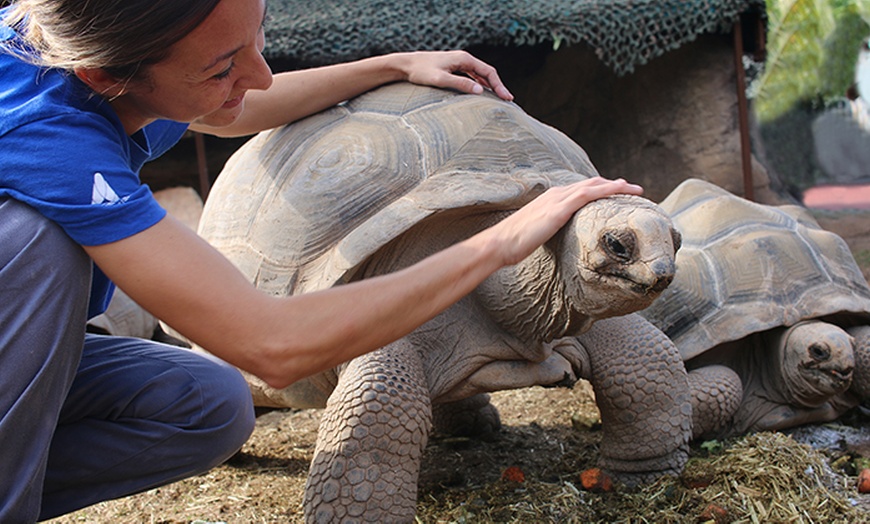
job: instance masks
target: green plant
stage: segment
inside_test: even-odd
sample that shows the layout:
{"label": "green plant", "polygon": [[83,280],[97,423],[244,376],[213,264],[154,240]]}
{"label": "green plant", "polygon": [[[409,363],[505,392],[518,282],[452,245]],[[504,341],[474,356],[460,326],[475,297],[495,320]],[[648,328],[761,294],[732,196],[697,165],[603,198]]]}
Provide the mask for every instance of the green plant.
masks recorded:
{"label": "green plant", "polygon": [[798,104],[820,107],[833,100],[842,97],[854,81],[855,67],[862,42],[870,35],[870,0],[766,0],[768,21],[767,39],[768,53],[763,73],[752,89],[755,113],[760,122],[765,123],[778,118]]}

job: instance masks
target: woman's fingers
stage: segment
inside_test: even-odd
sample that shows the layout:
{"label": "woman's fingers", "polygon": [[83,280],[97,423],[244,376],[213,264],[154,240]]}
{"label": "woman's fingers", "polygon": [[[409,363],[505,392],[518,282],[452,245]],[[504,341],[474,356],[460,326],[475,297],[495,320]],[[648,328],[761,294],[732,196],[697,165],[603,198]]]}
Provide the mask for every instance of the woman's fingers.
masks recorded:
{"label": "woman's fingers", "polygon": [[512,101],[514,97],[503,83],[495,68],[480,60],[469,55],[471,59],[470,67],[462,71],[475,81],[479,85],[486,87],[493,91],[496,95],[505,100]]}
{"label": "woman's fingers", "polygon": [[494,226],[494,233],[500,236],[503,249],[505,264],[517,263],[554,235],[558,230],[564,226],[577,211],[591,201],[616,194],[628,194],[641,195],[642,187],[622,180],[610,180],[599,177],[595,177],[570,185],[551,188],[506,219]]}
{"label": "woman's fingers", "polygon": [[494,67],[464,51],[447,51],[445,52],[420,52],[411,54],[407,72],[408,81],[415,83],[453,89],[467,93],[478,94],[482,93],[485,88],[489,88],[501,98],[507,100],[512,100],[513,96],[503,83]]}

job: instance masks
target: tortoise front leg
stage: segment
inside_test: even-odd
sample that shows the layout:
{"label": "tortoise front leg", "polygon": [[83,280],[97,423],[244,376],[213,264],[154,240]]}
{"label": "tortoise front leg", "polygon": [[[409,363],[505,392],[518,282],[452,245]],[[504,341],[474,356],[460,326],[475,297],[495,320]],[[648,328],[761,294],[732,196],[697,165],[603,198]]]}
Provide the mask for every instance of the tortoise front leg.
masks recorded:
{"label": "tortoise front leg", "polygon": [[847,331],[854,339],[854,360],[855,364],[850,391],[856,396],[858,401],[866,407],[870,405],[870,326],[863,325],[849,328]]}
{"label": "tortoise front leg", "polygon": [[738,410],[743,399],[743,384],[738,374],[730,368],[720,365],[710,365],[691,371],[688,375],[690,387],[692,394],[693,418],[693,439],[718,437],[727,434],[728,430],[733,430],[734,417]]}
{"label": "tortoise front leg", "polygon": [[664,475],[679,475],[687,461],[692,428],[691,396],[685,367],[675,346],[663,333],[637,314],[600,320],[576,339],[588,352],[591,380],[602,421],[602,442],[600,448],[600,464],[620,481],[632,485]]}
{"label": "tortoise front leg", "polygon": [[420,462],[431,428],[431,402],[419,355],[409,343],[402,340],[382,349],[351,361],[341,373],[337,386],[328,401],[320,423],[315,451],[306,485],[304,500],[305,515],[308,522],[408,522],[414,520]]}

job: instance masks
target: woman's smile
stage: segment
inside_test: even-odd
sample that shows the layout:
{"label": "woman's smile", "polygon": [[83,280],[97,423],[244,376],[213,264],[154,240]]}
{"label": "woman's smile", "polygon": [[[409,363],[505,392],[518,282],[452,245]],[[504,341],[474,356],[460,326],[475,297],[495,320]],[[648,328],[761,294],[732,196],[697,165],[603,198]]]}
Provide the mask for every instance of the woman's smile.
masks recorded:
{"label": "woman's smile", "polygon": [[226,101],[222,106],[223,109],[229,109],[237,107],[243,101],[244,97],[244,93]]}

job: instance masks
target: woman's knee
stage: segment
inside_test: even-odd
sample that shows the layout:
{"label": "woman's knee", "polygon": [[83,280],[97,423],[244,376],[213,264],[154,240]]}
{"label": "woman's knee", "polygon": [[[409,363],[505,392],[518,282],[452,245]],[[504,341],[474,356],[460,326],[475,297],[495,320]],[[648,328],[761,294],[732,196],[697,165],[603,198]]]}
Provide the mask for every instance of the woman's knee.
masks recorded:
{"label": "woman's knee", "polygon": [[209,407],[206,419],[211,426],[219,430],[226,453],[224,460],[240,449],[250,436],[253,431],[255,423],[255,417],[251,393],[248,384],[237,369],[220,361],[217,365],[217,371],[213,377],[217,387],[205,388],[206,403]]}
{"label": "woman's knee", "polygon": [[90,418],[105,419],[143,420],[155,424],[156,438],[172,438],[195,447],[209,448],[213,445],[223,448],[231,448],[230,454],[238,449],[250,435],[254,424],[252,397],[246,382],[237,369],[214,357],[189,350],[134,338],[88,335],[82,360],[75,382],[69,393],[65,414],[67,422]]}
{"label": "woman's knee", "polygon": [[[173,349],[195,361],[184,365],[185,371],[193,376],[192,387],[184,388],[186,394],[177,396],[172,403],[172,409],[177,410],[178,419],[176,423],[181,430],[188,433],[192,439],[208,443],[201,448],[204,454],[203,460],[208,461],[208,468],[219,464],[237,452],[250,436],[254,429],[255,419],[252,397],[248,385],[239,371],[235,368],[209,355],[192,354],[183,349]],[[187,417],[195,412],[196,416]]]}

